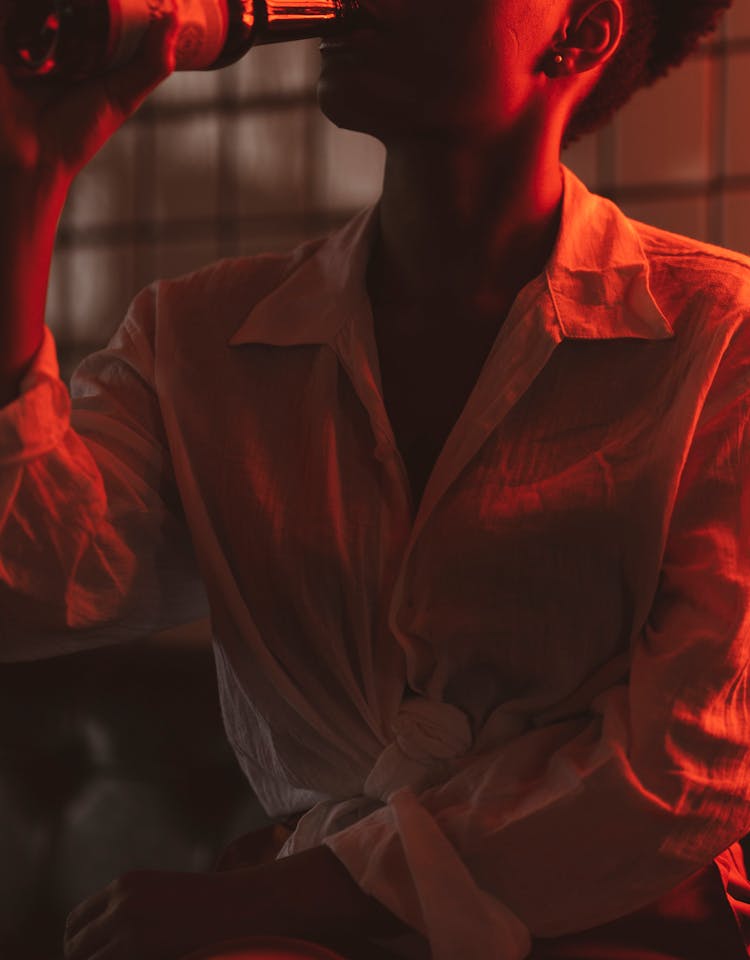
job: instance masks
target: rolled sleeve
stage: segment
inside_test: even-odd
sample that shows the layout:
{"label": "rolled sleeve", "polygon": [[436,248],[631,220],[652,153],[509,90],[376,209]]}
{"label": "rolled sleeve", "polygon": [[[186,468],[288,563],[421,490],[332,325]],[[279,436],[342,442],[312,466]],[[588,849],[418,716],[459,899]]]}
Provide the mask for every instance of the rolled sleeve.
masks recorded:
{"label": "rolled sleeve", "polygon": [[0,412],[0,659],[33,659],[132,638],[206,616],[207,604],[169,457],[154,378],[155,294],[154,286],[139,293],[108,347],[86,358],[74,374],[70,394],[59,376],[54,340],[49,330],[21,385],[20,395]]}
{"label": "rolled sleeve", "polygon": [[67,428],[70,410],[70,396],[64,384],[60,379],[56,348],[52,332],[45,326],[42,343],[20,385],[19,396],[0,410],[0,469],[12,467],[47,453],[56,447],[61,441]]}

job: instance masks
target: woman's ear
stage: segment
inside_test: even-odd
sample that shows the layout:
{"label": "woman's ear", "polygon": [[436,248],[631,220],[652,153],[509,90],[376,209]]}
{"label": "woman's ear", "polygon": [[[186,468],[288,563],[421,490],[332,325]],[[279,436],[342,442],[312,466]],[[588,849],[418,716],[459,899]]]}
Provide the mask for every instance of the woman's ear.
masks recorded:
{"label": "woman's ear", "polygon": [[624,16],[622,0],[585,0],[571,15],[561,37],[550,52],[548,58],[549,69],[545,72],[558,76],[584,73],[604,65],[616,51],[621,41],[624,29]]}

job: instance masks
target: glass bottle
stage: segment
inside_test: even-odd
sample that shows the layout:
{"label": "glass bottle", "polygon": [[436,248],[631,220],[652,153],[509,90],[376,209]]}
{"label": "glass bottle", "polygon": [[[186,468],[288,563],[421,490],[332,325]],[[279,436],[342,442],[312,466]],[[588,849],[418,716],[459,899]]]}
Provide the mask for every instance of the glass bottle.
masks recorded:
{"label": "glass bottle", "polygon": [[[150,21],[172,6],[169,0],[11,0],[2,36],[5,67],[16,77],[52,76],[73,80],[100,74],[123,64],[132,57]],[[180,25],[176,50],[176,70],[210,70],[226,66],[241,58],[253,45],[323,36],[333,31],[355,25],[361,14],[358,0],[175,0]]]}

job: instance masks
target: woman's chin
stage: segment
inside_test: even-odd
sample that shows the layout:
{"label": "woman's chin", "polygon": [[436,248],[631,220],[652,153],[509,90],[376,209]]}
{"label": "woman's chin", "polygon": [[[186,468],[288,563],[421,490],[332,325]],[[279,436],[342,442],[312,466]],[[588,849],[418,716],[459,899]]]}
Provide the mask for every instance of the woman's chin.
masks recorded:
{"label": "woman's chin", "polygon": [[452,121],[444,110],[432,116],[427,102],[414,91],[394,82],[387,84],[383,78],[343,58],[324,58],[317,85],[317,98],[322,113],[337,127],[370,135],[386,144],[424,138],[439,141],[451,138],[452,127],[461,128],[466,125],[457,120]]}
{"label": "woman's chin", "polygon": [[321,111],[333,124],[340,128],[371,135],[380,138],[387,123],[382,110],[366,96],[364,91],[357,91],[353,83],[345,84],[339,78],[328,75],[324,69],[318,82],[317,97]]}

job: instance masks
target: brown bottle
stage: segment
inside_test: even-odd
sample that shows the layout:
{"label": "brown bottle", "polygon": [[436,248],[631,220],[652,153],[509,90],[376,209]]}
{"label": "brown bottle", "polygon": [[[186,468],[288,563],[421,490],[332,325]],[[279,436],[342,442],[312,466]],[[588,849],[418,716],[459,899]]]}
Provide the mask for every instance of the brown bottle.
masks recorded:
{"label": "brown bottle", "polygon": [[[167,0],[12,0],[2,37],[5,65],[17,77],[52,76],[75,80],[103,73],[128,61],[134,53],[150,21],[172,6]],[[241,58],[253,45],[323,36],[356,23],[360,12],[358,0],[175,0],[180,25],[176,53],[176,70],[209,70],[226,66]]]}

